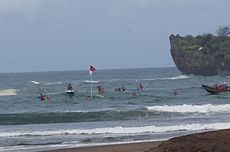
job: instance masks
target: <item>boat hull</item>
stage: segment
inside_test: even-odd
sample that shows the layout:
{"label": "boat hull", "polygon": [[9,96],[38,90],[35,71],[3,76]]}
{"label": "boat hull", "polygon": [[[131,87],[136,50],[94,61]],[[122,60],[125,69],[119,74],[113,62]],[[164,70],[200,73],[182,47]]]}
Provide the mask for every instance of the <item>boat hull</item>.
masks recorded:
{"label": "boat hull", "polygon": [[70,94],[74,94],[74,90],[65,90],[65,93]]}
{"label": "boat hull", "polygon": [[218,94],[222,92],[230,92],[230,88],[229,87],[223,88],[219,88],[214,86],[202,85],[202,88],[206,90],[208,93],[213,94]]}

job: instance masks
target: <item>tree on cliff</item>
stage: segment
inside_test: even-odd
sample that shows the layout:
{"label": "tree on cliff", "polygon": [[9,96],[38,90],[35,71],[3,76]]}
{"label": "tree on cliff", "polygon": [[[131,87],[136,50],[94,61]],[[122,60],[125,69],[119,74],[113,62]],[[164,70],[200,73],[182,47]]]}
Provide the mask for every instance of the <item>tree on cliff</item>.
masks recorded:
{"label": "tree on cliff", "polygon": [[228,26],[220,26],[216,31],[216,33],[217,35],[222,37],[230,35],[230,27]]}

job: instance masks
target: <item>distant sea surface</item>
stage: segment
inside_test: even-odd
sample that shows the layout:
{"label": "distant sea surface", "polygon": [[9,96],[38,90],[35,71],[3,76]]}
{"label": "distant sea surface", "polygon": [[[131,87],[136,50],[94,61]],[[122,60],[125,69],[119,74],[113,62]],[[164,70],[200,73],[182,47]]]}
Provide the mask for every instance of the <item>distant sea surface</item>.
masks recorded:
{"label": "distant sea surface", "polygon": [[[230,82],[230,77],[226,76],[213,76],[209,77],[188,75],[183,75],[175,68],[150,68],[146,69],[99,70],[97,69],[93,75],[93,98],[89,98],[90,94],[90,77],[88,71],[50,72],[18,73],[0,74],[0,92],[16,90],[16,95],[10,96],[0,96],[0,151],[14,152],[17,151],[36,151],[71,147],[133,142],[161,140],[188,134],[193,133],[221,129],[230,128],[230,94],[226,93],[217,95],[209,95],[206,91],[201,88],[202,84],[214,85],[216,83]],[[75,93],[74,95],[68,95],[64,92],[68,83],[72,83]],[[98,95],[96,87],[100,85],[105,88],[105,93]],[[50,97],[42,102],[39,97],[40,93],[45,93]],[[114,88],[125,87],[126,92],[115,92]],[[139,82],[145,86],[143,92],[137,89]]]}

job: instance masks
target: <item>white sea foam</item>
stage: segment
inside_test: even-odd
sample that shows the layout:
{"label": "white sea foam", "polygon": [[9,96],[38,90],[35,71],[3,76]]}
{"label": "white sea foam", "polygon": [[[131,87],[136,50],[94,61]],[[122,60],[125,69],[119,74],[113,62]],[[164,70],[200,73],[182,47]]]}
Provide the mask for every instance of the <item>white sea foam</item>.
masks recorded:
{"label": "white sea foam", "polygon": [[49,86],[52,85],[59,85],[64,83],[65,82],[57,81],[56,82],[52,82],[46,83],[44,84]]}
{"label": "white sea foam", "polygon": [[17,95],[17,89],[7,89],[3,90],[0,90],[0,96],[12,96]]}
{"label": "white sea foam", "polygon": [[169,78],[165,78],[167,79],[172,80],[177,80],[190,78],[190,76],[186,75],[181,75],[173,77]]}
{"label": "white sea foam", "polygon": [[30,81],[31,83],[36,84],[41,84],[39,82],[35,81]]}
{"label": "white sea foam", "polygon": [[85,83],[99,83],[101,81],[95,81],[91,80],[93,81],[89,80],[84,80]]}
{"label": "white sea foam", "polygon": [[171,77],[165,78],[157,78],[149,79],[145,79],[143,80],[150,81],[153,80],[151,81],[160,80],[174,80],[187,79],[191,77],[192,76],[184,75],[180,75],[178,76]]}
{"label": "white sea foam", "polygon": [[216,105],[211,104],[199,105],[190,105],[184,104],[182,105],[172,105],[154,106],[150,106],[146,107],[148,110],[160,112],[169,112],[186,113],[230,113],[230,104]]}
{"label": "white sea foam", "polygon": [[43,130],[39,131],[26,131],[2,132],[0,133],[0,137],[8,137],[29,136],[42,136],[63,135],[77,135],[84,134],[88,135],[93,134],[130,134],[151,133],[161,133],[177,131],[191,131],[208,130],[212,130],[225,129],[230,128],[230,123],[218,123],[206,124],[202,124],[196,123],[198,124],[186,124],[182,125],[162,126],[154,126],[132,127],[123,127],[119,126],[115,127],[95,128],[91,129],[74,129],[70,130],[66,129],[62,130],[51,130],[47,131]]}

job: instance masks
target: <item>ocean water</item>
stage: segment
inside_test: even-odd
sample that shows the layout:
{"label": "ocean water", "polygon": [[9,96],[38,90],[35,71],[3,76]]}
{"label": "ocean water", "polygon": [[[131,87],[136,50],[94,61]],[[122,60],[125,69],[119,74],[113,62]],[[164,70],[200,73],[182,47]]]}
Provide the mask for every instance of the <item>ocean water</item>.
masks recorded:
{"label": "ocean water", "polygon": [[[11,90],[16,91],[16,95],[8,96],[0,96],[0,151],[37,151],[61,148],[85,146],[120,143],[162,140],[192,133],[221,129],[230,128],[230,94],[226,93],[215,95],[209,95],[206,91],[201,88],[202,83],[211,85],[224,82],[230,83],[230,77],[226,76],[213,76],[209,77],[189,75],[183,75],[175,68],[150,68],[146,69],[99,70],[93,74],[93,98],[89,98],[90,94],[89,71],[50,72],[14,73],[0,74],[0,92],[7,92],[9,95]],[[71,96],[63,93],[68,83],[72,83],[76,95]],[[97,96],[97,91],[96,87],[102,85],[105,89],[103,96]],[[50,98],[42,101],[38,98],[41,92],[45,92]],[[114,89],[120,87],[126,87],[126,92],[115,92]],[[146,88],[142,91],[136,90],[140,81]]]}

